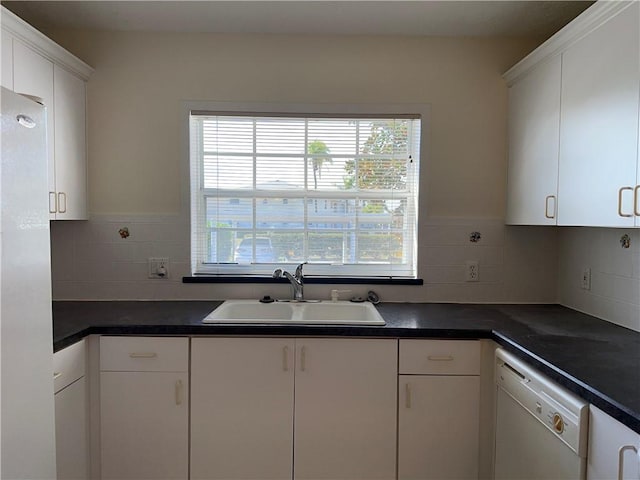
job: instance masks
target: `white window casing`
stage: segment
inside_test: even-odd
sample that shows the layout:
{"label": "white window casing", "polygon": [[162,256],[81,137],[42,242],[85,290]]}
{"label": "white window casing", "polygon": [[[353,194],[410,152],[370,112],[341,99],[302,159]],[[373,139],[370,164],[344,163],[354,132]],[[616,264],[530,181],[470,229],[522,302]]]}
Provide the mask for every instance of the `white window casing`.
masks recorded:
{"label": "white window casing", "polygon": [[307,261],[304,275],[324,277],[417,278],[417,233],[419,172],[426,105],[416,108],[344,106],[324,106],[305,111],[304,107],[263,110],[246,107],[230,110],[189,108],[191,227],[191,262],[193,275],[270,276],[275,268]]}

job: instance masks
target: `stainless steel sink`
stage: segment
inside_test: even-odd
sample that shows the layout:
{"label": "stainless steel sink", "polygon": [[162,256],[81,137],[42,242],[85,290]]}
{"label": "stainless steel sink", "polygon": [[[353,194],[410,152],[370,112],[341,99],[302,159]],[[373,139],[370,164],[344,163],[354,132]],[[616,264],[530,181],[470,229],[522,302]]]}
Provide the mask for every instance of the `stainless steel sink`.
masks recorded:
{"label": "stainless steel sink", "polygon": [[203,323],[210,324],[261,324],[265,323],[274,324],[333,324],[356,325],[385,325],[384,320],[373,305],[369,303],[354,303],[345,301],[331,302],[284,302],[262,303],[256,300],[227,300],[203,319]]}

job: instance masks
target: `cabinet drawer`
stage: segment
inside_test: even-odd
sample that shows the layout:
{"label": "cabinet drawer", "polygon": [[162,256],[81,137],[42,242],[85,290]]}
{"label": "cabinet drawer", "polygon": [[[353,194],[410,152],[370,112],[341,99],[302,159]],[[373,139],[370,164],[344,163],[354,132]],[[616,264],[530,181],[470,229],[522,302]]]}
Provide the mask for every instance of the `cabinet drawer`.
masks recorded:
{"label": "cabinet drawer", "polygon": [[100,371],[127,371],[184,372],[188,371],[189,338],[141,337],[116,337],[102,336],[100,340]]}
{"label": "cabinet drawer", "polygon": [[401,339],[399,345],[399,374],[406,374],[480,375],[480,342],[476,340],[471,341],[459,340],[433,340],[411,339]]}
{"label": "cabinet drawer", "polygon": [[56,393],[85,375],[86,351],[86,345],[84,339],[76,343],[57,352],[53,356],[54,393]]}

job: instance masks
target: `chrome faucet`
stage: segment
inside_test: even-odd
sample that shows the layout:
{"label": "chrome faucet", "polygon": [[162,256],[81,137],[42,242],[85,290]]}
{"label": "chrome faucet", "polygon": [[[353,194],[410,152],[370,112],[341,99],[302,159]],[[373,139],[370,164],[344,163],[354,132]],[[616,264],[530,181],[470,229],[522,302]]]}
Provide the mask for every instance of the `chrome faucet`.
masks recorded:
{"label": "chrome faucet", "polygon": [[298,301],[304,301],[304,293],[303,289],[304,285],[303,278],[303,265],[308,262],[305,262],[298,265],[295,271],[294,275],[288,272],[281,269],[276,269],[273,273],[273,278],[279,278],[284,277],[288,279],[291,284],[293,292],[293,300]]}

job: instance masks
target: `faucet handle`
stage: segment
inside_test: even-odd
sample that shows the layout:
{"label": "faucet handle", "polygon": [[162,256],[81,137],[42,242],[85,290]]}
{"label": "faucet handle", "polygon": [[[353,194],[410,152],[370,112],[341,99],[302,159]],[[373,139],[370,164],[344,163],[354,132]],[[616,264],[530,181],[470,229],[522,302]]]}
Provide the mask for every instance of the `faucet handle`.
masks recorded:
{"label": "faucet handle", "polygon": [[307,262],[306,261],[301,263],[297,266],[295,273],[295,277],[298,281],[302,282],[303,276],[303,266],[309,262]]}

